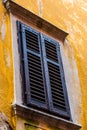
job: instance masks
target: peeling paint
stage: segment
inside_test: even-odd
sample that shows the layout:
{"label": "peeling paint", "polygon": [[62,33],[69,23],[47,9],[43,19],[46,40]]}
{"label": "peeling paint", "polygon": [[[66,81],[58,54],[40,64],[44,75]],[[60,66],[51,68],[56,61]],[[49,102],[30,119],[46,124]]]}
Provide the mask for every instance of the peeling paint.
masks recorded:
{"label": "peeling paint", "polygon": [[3,24],[1,26],[1,30],[2,40],[6,39],[5,38],[6,32],[6,25],[4,21]]}
{"label": "peeling paint", "polygon": [[7,12],[3,13],[2,14],[1,26],[1,30],[0,31],[2,40],[4,40],[6,35],[6,13]]}

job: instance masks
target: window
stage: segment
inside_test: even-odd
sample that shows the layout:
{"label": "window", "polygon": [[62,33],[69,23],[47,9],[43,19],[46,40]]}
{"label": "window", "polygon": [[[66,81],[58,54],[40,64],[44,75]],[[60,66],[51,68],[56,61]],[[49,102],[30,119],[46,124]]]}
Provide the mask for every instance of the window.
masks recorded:
{"label": "window", "polygon": [[65,117],[66,119],[70,119],[70,114],[68,100],[67,96],[67,92],[65,83],[64,76],[62,63],[60,51],[60,47],[59,43],[55,40],[39,32],[32,28],[25,25],[20,22],[17,22],[18,32],[19,46],[21,57],[22,75],[24,95],[25,99],[24,103],[28,106],[36,108],[43,111],[47,112],[51,114],[58,115],[61,117]]}

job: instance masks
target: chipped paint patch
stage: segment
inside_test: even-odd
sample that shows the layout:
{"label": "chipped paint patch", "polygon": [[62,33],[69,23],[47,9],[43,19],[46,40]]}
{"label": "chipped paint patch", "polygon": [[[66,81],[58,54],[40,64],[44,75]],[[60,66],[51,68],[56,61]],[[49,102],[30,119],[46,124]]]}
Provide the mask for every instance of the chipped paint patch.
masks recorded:
{"label": "chipped paint patch", "polygon": [[4,40],[6,35],[6,25],[4,21],[1,26],[1,34],[2,40]]}
{"label": "chipped paint patch", "polygon": [[7,13],[5,12],[3,13],[2,14],[1,27],[0,32],[2,41],[3,39],[4,41],[6,34],[6,17]]}
{"label": "chipped paint patch", "polygon": [[39,16],[42,17],[43,6],[42,5],[42,0],[38,0],[38,4]]}

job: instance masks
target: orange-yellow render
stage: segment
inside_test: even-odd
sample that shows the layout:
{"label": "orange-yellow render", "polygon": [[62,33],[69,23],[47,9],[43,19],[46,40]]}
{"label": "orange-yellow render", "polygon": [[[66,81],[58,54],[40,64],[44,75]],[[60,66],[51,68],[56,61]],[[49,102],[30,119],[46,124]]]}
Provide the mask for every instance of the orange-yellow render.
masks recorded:
{"label": "orange-yellow render", "polygon": [[[79,77],[82,96],[82,103],[81,118],[79,119],[82,126],[81,130],[87,130],[87,37],[87,0],[14,0],[16,3],[31,11],[41,17],[45,19],[54,25],[69,33],[67,39],[69,47],[73,49],[73,52],[75,57],[78,70],[78,73]],[[6,9],[4,7],[1,0],[0,1],[0,111],[5,113],[6,115],[12,123],[13,126],[15,124],[12,122],[11,113],[11,106],[14,100],[14,72],[12,52],[12,48],[11,29],[11,25],[10,16]],[[70,52],[69,50],[68,54],[70,57],[68,58],[71,58],[71,50]],[[78,90],[74,92],[77,94],[78,92]],[[81,108],[78,108],[78,112],[79,110]],[[72,68],[74,67],[71,64]]]}
{"label": "orange-yellow render", "polygon": [[13,101],[13,87],[14,89],[13,84],[14,86],[13,81],[13,69],[12,54],[12,50],[11,37],[11,33],[10,18],[6,10],[2,4],[2,1],[0,0],[0,112],[4,112],[8,117],[10,121],[11,117],[11,105]]}

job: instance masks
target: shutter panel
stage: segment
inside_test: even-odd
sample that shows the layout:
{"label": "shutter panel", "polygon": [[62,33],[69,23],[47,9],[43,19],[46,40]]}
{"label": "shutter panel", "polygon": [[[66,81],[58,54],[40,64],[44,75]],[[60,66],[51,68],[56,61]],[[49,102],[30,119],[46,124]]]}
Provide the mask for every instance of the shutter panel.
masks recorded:
{"label": "shutter panel", "polygon": [[57,53],[56,45],[51,43],[51,42],[45,40],[46,52],[47,59],[49,59],[48,63],[48,67],[50,82],[51,89],[52,95],[53,104],[54,108],[64,109],[65,112],[66,110],[66,109],[64,97],[62,83],[61,77],[60,70],[58,62],[58,58]]}
{"label": "shutter panel", "polygon": [[24,57],[25,61],[24,59],[25,74],[26,78],[25,76],[26,82],[26,86],[27,100],[27,105],[34,105],[38,107],[39,107],[47,108],[46,101],[46,97],[45,86],[44,79],[43,68],[41,54],[41,50],[39,37],[39,33],[36,31],[22,24],[22,28],[23,32],[22,31],[23,47]]}
{"label": "shutter panel", "polygon": [[66,108],[64,96],[62,85],[60,73],[60,70],[58,66],[52,63],[48,62],[48,66],[49,74],[50,82],[52,95],[53,105],[54,108],[58,108],[58,109],[66,111]]}
{"label": "shutter panel", "polygon": [[51,109],[50,110],[55,113],[57,113],[61,116],[66,116],[64,117],[69,118],[68,100],[67,97],[65,88],[66,86],[64,84],[64,80],[62,76],[64,75],[62,75],[63,73],[63,69],[61,69],[62,67],[60,55],[60,48],[58,43],[51,39],[45,36],[44,37],[43,35],[44,39],[46,58],[48,68],[49,80],[49,85],[51,85],[47,87],[50,87],[51,91],[50,90],[51,94],[50,92],[51,98],[50,97],[51,106],[50,104]]}

